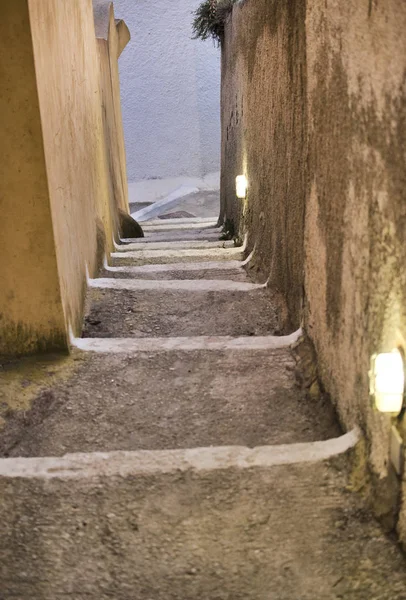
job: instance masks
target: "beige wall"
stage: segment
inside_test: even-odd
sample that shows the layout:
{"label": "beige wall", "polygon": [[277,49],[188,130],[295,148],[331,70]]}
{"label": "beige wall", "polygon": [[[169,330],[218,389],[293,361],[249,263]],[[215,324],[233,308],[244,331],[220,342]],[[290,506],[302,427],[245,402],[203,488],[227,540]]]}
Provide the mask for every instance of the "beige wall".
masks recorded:
{"label": "beige wall", "polygon": [[86,265],[93,276],[96,269],[96,217],[100,218],[108,229],[110,214],[108,191],[108,174],[104,142],[99,83],[99,65],[91,0],[76,0],[74,4],[52,0],[29,0],[36,69],[44,138],[46,160],[61,289],[66,321],[71,323],[76,333],[80,330],[86,282]]}
{"label": "beige wall", "polygon": [[[113,248],[113,236],[117,234],[117,206],[128,209],[124,145],[121,121],[117,59],[121,48],[113,11],[109,6],[109,34],[107,38],[110,51],[105,55],[100,54],[96,38],[92,0],[61,1],[55,0],[5,0],[0,8],[1,46],[0,137],[5,158],[0,167],[2,220],[0,224],[0,353],[17,354],[56,348],[67,348],[69,324],[76,335],[81,331],[86,284],[86,268],[94,276],[100,261],[100,238],[106,238],[108,251]],[[125,27],[121,26],[121,47],[126,41]],[[111,73],[108,84],[102,79],[105,72]]]}
{"label": "beige wall", "polygon": [[100,84],[103,115],[103,123],[111,188],[110,192],[114,206],[128,212],[128,191],[126,165],[126,160],[120,98],[120,85],[118,67],[118,59],[123,49],[130,39],[130,34],[124,22],[115,20],[113,3],[108,0],[93,0],[100,69]]}
{"label": "beige wall", "polygon": [[[273,290],[278,290],[289,308],[290,322],[285,325],[296,329],[299,325],[303,286],[303,231],[306,190],[306,175],[301,163],[306,150],[305,27],[305,7],[303,1],[258,0],[235,6],[232,19],[228,22],[222,57],[222,144],[221,219],[232,219],[242,232],[249,230],[249,249],[256,248],[255,267],[264,274]],[[244,173],[250,182],[246,201],[241,206],[235,199],[235,177]]]}
{"label": "beige wall", "polygon": [[32,41],[27,0],[3,0],[0,4],[0,133],[1,147],[0,180],[0,354],[10,354],[55,348],[66,347],[66,339],[51,215],[50,198],[46,175],[43,136],[35,72]]}
{"label": "beige wall", "polygon": [[[336,404],[340,418],[346,429],[358,424],[366,434],[369,462],[377,493],[387,497],[379,511],[391,510],[389,454],[390,418],[374,411],[369,397],[368,374],[371,354],[403,345],[406,334],[406,42],[406,4],[401,0],[383,2],[351,0],[307,1],[307,5],[286,0],[274,2],[248,0],[235,8],[227,25],[223,56],[223,153],[222,204],[223,216],[233,216],[237,222],[241,209],[232,190],[237,171],[246,171],[250,186],[245,217],[239,225],[250,232],[250,246],[258,245],[257,260],[285,295],[296,324],[300,289],[304,274],[305,306],[303,316],[307,332],[316,346],[322,382]],[[406,541],[406,508],[400,524],[402,538]],[[284,275],[279,276],[276,262]]]}
{"label": "beige wall", "polygon": [[310,183],[306,219],[306,261],[307,327],[317,349],[323,381],[335,400],[342,420],[348,428],[358,423],[367,435],[371,467],[382,483],[388,475],[390,418],[373,411],[368,392],[368,373],[371,354],[392,349],[406,337],[406,177],[406,36],[406,4],[401,0],[389,0],[384,3],[334,0],[325,7],[314,1],[308,3],[306,27],[309,119]]}

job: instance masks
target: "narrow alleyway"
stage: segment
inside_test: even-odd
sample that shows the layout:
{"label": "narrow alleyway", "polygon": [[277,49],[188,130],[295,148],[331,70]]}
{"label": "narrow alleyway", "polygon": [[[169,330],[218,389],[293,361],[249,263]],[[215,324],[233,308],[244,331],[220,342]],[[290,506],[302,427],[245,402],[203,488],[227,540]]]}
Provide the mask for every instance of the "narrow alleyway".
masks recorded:
{"label": "narrow alleyway", "polygon": [[[363,499],[351,491],[350,453],[357,440],[357,431],[343,435],[328,400],[319,394],[310,399],[300,384],[310,366],[300,334],[287,331],[272,291],[250,279],[244,266],[245,252],[222,240],[214,218],[156,221],[146,224],[146,238],[118,246],[111,267],[106,267],[100,278],[91,281],[83,338],[74,340],[74,366],[69,375],[38,395],[31,411],[11,417],[2,434],[1,452],[12,460],[0,463],[7,484],[0,512],[6,531],[0,542],[2,564],[14,564],[14,573],[6,572],[0,598],[18,597],[42,600],[83,599],[152,600],[406,600],[406,578],[403,555],[364,508]],[[26,463],[17,457],[32,457],[30,474]],[[22,528],[13,516],[24,515]]]}

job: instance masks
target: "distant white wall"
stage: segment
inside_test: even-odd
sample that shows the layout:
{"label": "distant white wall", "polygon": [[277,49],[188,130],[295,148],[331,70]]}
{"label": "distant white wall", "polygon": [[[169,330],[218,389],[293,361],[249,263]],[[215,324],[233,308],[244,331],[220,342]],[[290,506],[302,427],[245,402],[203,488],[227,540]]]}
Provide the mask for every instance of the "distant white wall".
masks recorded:
{"label": "distant white wall", "polygon": [[149,179],[162,179],[172,177],[202,177],[208,173],[219,171],[220,151],[220,51],[209,41],[192,40],[192,12],[198,4],[198,0],[114,0],[116,18],[123,18],[130,28],[132,39],[120,58],[120,71],[123,114],[129,181],[133,182]]}

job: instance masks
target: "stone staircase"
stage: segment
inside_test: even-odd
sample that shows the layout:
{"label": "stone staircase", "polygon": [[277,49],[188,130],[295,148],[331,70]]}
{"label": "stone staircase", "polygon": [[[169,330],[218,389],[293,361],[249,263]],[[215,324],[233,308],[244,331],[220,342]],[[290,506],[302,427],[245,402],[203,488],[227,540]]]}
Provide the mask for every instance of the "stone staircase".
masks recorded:
{"label": "stone staircase", "polygon": [[350,491],[349,458],[360,436],[357,431],[342,434],[326,398],[309,399],[296,381],[301,332],[285,332],[277,300],[266,286],[249,280],[244,249],[222,241],[214,219],[180,219],[146,223],[144,240],[123,240],[99,279],[89,281],[88,308],[82,339],[72,339],[74,365],[69,374],[40,395],[24,418],[6,426],[0,470],[2,533],[0,539],[0,600],[90,600],[406,600],[406,571],[402,554],[365,509],[361,498]]}

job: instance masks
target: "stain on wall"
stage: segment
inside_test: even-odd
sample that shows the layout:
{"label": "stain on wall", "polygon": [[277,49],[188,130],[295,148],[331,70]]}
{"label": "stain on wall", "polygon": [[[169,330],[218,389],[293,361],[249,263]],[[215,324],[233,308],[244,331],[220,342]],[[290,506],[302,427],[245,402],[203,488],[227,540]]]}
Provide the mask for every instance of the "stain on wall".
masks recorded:
{"label": "stain on wall", "polygon": [[406,332],[406,251],[405,247],[406,181],[406,39],[404,35],[406,24],[406,4],[400,0],[378,3],[354,1],[334,2],[322,6],[315,2],[308,2],[307,18],[310,193],[307,206],[306,225],[306,264],[307,327],[317,350],[323,381],[336,403],[341,419],[348,428],[358,423],[368,438],[371,469],[384,482],[390,476],[389,449],[390,418],[374,411],[369,396],[368,373],[371,355],[403,345]]}
{"label": "stain on wall", "polygon": [[[389,457],[390,417],[376,412],[370,400],[368,374],[372,354],[406,346],[406,35],[406,4],[401,0],[382,2],[363,0],[338,0],[276,3],[247,0],[235,6],[227,24],[222,61],[222,218],[232,218],[242,231],[248,231],[256,265],[270,275],[270,284],[284,293],[294,325],[302,319],[316,348],[323,385],[332,397],[343,425],[348,429],[358,424],[366,435],[371,475],[378,483],[375,493],[388,498],[392,474]],[[239,204],[234,196],[234,178],[239,172],[248,174],[249,188],[247,203]],[[400,514],[399,533],[406,542],[406,504]],[[304,311],[299,310],[303,282],[305,292]],[[406,429],[400,418],[396,423],[404,436]]]}
{"label": "stain on wall", "polygon": [[[249,231],[249,250],[255,249],[254,266],[285,301],[290,313],[290,329],[299,326],[303,292],[303,231],[307,180],[306,163],[302,161],[307,151],[305,13],[305,2],[294,0],[261,0],[236,5],[227,23],[222,55],[222,164],[221,187],[221,220],[231,219],[242,235]],[[248,195],[244,202],[237,201],[235,193],[235,177],[240,174],[246,174],[249,184]]]}
{"label": "stain on wall", "polygon": [[35,73],[32,40],[27,0],[4,0],[0,5],[0,113],[1,143],[0,180],[0,354],[31,352],[48,348],[61,348],[67,345],[61,299],[44,154],[39,102]]}
{"label": "stain on wall", "polygon": [[104,3],[107,11],[107,50],[99,54],[96,38],[92,0],[78,0],[73,3],[54,0],[4,0],[0,8],[1,46],[0,73],[5,84],[0,92],[1,140],[5,158],[1,166],[1,186],[0,199],[3,218],[0,227],[0,353],[10,355],[68,348],[68,332],[70,324],[77,336],[81,332],[87,272],[94,276],[103,256],[103,245],[109,250],[117,233],[117,207],[128,208],[124,145],[121,118],[117,58],[128,37],[121,23],[119,36],[110,2]]}

